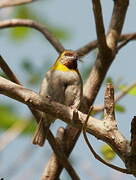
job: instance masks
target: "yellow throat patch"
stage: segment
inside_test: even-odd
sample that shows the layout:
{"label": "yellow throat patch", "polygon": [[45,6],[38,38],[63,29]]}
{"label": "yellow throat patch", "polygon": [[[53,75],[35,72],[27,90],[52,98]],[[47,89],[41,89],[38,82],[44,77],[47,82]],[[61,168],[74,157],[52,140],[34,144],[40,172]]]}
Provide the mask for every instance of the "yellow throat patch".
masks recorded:
{"label": "yellow throat patch", "polygon": [[76,71],[78,70],[70,69],[64,65],[58,60],[57,60],[54,65],[49,69],[54,70],[56,70],[65,72],[68,71]]}

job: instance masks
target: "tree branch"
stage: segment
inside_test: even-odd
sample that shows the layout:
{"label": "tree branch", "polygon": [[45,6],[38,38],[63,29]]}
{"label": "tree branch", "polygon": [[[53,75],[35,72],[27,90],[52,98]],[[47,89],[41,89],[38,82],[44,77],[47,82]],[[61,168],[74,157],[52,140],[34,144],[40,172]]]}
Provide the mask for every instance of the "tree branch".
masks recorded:
{"label": "tree branch", "polygon": [[26,27],[33,28],[37,30],[42,33],[45,37],[51,44],[56,50],[59,54],[60,53],[64,51],[64,48],[57,38],[43,25],[35,21],[27,19],[10,19],[12,20],[8,20],[0,21],[0,27],[1,29],[15,27]]}
{"label": "tree branch", "polygon": [[[107,51],[107,53],[105,53],[105,57],[103,59],[98,55],[89,77],[87,80],[85,85],[84,86],[84,91],[86,99],[88,103],[85,104],[88,104],[90,106],[93,103],[96,96],[106,74],[109,68],[115,57],[116,53],[116,46],[123,26],[127,9],[128,5],[128,0],[125,0],[125,2],[122,2],[122,0],[117,0],[119,1],[115,1],[115,3],[111,20],[111,23],[109,28],[109,32],[107,36],[107,44],[111,51]],[[90,103],[91,101],[91,104]]]}
{"label": "tree branch", "polygon": [[[55,139],[51,132],[52,131],[48,131],[48,136],[50,140],[49,142],[52,148],[57,156],[58,160],[60,161],[63,166],[67,171],[71,177],[71,178],[75,180],[79,180],[80,179],[70,163],[69,162],[62,149],[60,145]],[[46,180],[48,176],[49,179],[49,174],[47,175],[43,174],[41,178],[41,180]],[[53,169],[53,165],[52,163],[52,167]],[[52,179],[52,176],[51,177]]]}
{"label": "tree branch", "polygon": [[106,87],[105,95],[104,100],[104,119],[109,120],[115,121],[115,117],[114,106],[115,101],[114,103],[114,89],[111,83],[108,83]]}
{"label": "tree branch", "polygon": [[[77,119],[73,119],[73,114],[74,110],[69,107],[53,101],[48,97],[47,97],[43,100],[40,95],[32,91],[14,83],[4,78],[0,77],[0,94],[2,94],[28,105],[34,109],[36,109],[43,112],[51,114],[55,117],[61,119],[65,122],[81,130],[83,124],[85,123],[86,115],[78,111],[78,117]],[[99,120],[92,117],[90,117],[87,126],[87,132],[91,133],[92,134],[98,138],[108,142],[109,144],[111,143],[112,144],[113,143],[115,151],[118,151],[118,154],[122,157],[121,153],[122,154],[126,152],[126,148],[128,145],[128,143],[120,133],[119,137],[117,137],[122,139],[115,142],[116,141],[111,141],[109,134],[109,127],[110,125],[113,130],[113,126],[112,122],[107,122]],[[107,124],[108,130],[108,132],[106,128],[106,124]],[[117,149],[119,148],[119,152]],[[121,144],[119,143],[122,142]],[[122,147],[118,147],[119,146],[120,146]]]}
{"label": "tree branch", "polygon": [[[97,48],[98,45],[97,40],[93,40],[95,41],[92,41],[78,49],[75,51],[77,52],[79,56],[83,56],[87,54],[96,48]],[[136,33],[132,33],[128,34],[124,34],[120,35],[119,42],[125,43],[126,41],[126,44],[125,45],[131,41],[134,40],[136,40]],[[120,44],[117,49],[117,51],[121,49],[123,47],[124,47],[123,43],[122,45]],[[121,45],[122,47],[120,47]]]}
{"label": "tree branch", "polygon": [[[93,108],[91,109],[90,110],[88,114],[84,125],[83,126],[83,134],[85,141],[89,148],[92,153],[97,160],[109,167],[113,169],[123,173],[130,174],[132,173],[130,170],[121,168],[111,164],[107,162],[103,159],[96,153],[94,149],[90,143],[86,134],[86,125],[88,121],[90,114]],[[108,94],[109,94],[106,89],[106,97],[107,95]],[[111,116],[111,122],[113,120]],[[108,118],[110,118],[109,116]],[[112,112],[112,109],[111,110]]]}
{"label": "tree branch", "polygon": [[[77,179],[77,180],[79,179],[75,171],[72,167],[70,163],[68,162],[67,158],[61,150],[61,146],[58,144],[56,142],[53,135],[52,134],[50,130],[49,129],[48,136],[49,137],[47,137],[50,144],[52,148],[56,154],[55,154],[59,160],[60,164],[64,166],[62,167],[65,167],[72,179]],[[0,55],[0,66],[5,73],[10,79],[11,80],[16,83],[20,85],[21,85],[21,84],[12,71],[8,65]],[[28,106],[32,113],[35,117],[37,121],[38,122],[40,118],[40,116],[39,112],[35,110],[30,106],[28,104]],[[44,128],[44,126],[42,130],[43,130],[42,134],[43,132],[43,138],[44,136]],[[43,176],[42,175],[42,180],[44,180],[44,178],[47,178]]]}
{"label": "tree branch", "polygon": [[13,6],[22,5],[28,3],[34,2],[37,0],[1,0],[0,3],[0,8],[10,7]]}
{"label": "tree branch", "polygon": [[114,6],[112,16],[110,23],[109,29],[107,37],[107,41],[108,47],[114,52],[112,53],[116,53],[115,50],[116,52],[116,47],[119,40],[119,39],[122,29],[125,19],[127,10],[128,9],[129,1],[130,0],[121,1],[123,0],[116,0],[118,1],[114,1]]}
{"label": "tree branch", "polygon": [[[121,98],[122,98],[132,89],[136,86],[136,82],[133,83],[129,85],[120,92],[121,93],[116,94],[114,103],[118,102]],[[104,105],[101,105],[95,106],[95,104],[93,109],[95,112],[99,112],[103,110],[104,109]]]}
{"label": "tree branch", "polygon": [[12,72],[8,65],[5,61],[1,55],[0,57],[0,66],[3,71],[6,75],[11,81],[16,83],[17,84],[22,85],[20,83],[13,72],[13,70]]}
{"label": "tree branch", "polygon": [[93,8],[94,15],[95,19],[96,30],[97,34],[97,41],[100,54],[100,56],[104,57],[103,56],[105,55],[105,51],[106,53],[108,49],[106,41],[105,30],[103,21],[103,17],[102,12],[100,0],[92,0]]}
{"label": "tree branch", "polygon": [[[62,165],[59,160],[55,153],[53,153],[50,158],[48,162],[49,163],[45,165],[45,167],[44,171],[42,175],[42,178],[44,178],[48,176],[48,180],[55,179],[58,173],[59,173],[58,168],[58,166],[62,168],[63,168]],[[60,142],[61,141],[62,141],[65,135],[65,129],[62,127],[61,127],[57,130],[57,134],[56,138],[57,142],[61,145]],[[62,147],[62,145],[61,147],[64,153],[65,146]],[[54,168],[51,168],[52,167]]]}
{"label": "tree branch", "polygon": [[[108,36],[108,46],[111,50],[112,51],[108,50],[105,54],[105,58],[102,59],[98,56],[96,61],[93,67],[89,77],[84,86],[84,98],[83,102],[86,102],[81,106],[83,112],[88,112],[88,110],[93,103],[96,97],[105,76],[112,62],[115,57],[114,50],[114,46],[111,45],[115,37],[110,39],[110,35],[112,37],[113,33],[112,34],[110,30],[109,32],[110,32]],[[115,24],[115,26],[119,24],[118,29],[117,27],[119,38],[124,22],[126,11],[127,10],[126,3],[123,4],[122,0],[118,0],[121,4],[121,9],[117,8],[116,9],[117,12],[112,13],[121,15],[118,17],[116,17],[115,22],[119,22],[112,25],[113,29]],[[74,140],[74,144],[75,144],[80,134],[80,131],[78,130],[73,133]],[[71,152],[73,148],[72,146],[72,149],[69,145],[69,151]],[[117,11],[123,11],[122,17],[120,12],[119,12]],[[70,132],[67,134],[71,134],[71,130],[67,131]],[[69,138],[69,135],[66,140],[66,142]],[[115,33],[116,31],[116,27],[115,28]],[[122,140],[120,139],[121,141],[119,142],[122,142]],[[128,147],[126,144],[126,148]],[[83,55],[83,53],[80,54]],[[121,22],[120,20],[121,18]],[[112,22],[111,24],[113,24]],[[117,153],[119,153],[118,151]],[[118,6],[118,3],[117,4]],[[113,17],[112,18],[113,20]],[[116,50],[115,51],[116,53]],[[98,133],[99,135],[99,132]],[[63,142],[62,143],[63,145]],[[113,147],[114,149],[114,146]]]}
{"label": "tree branch", "polygon": [[117,49],[117,52],[131,41],[136,39],[136,34],[129,34],[125,40],[121,43],[120,44]]}
{"label": "tree branch", "polygon": [[132,118],[131,127],[131,144],[130,142],[131,146],[131,155],[135,155],[136,157],[136,116],[134,116],[133,120]]}

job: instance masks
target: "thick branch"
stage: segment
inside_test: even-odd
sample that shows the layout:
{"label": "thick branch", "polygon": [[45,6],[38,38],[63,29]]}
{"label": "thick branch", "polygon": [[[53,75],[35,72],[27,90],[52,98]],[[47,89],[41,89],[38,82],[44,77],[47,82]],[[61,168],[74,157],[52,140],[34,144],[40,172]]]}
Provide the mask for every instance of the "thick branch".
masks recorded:
{"label": "thick branch", "polygon": [[131,155],[133,155],[134,157],[134,154],[136,158],[136,116],[134,116],[133,120],[132,118],[131,127]]}
{"label": "thick branch", "polygon": [[[64,168],[66,168],[67,172],[68,172],[72,179],[77,180],[79,180],[79,178],[77,174],[70,163],[69,162],[66,155],[64,153],[60,145],[57,141],[55,141],[54,137],[51,132],[52,131],[48,131],[48,136],[50,139],[50,141],[49,142],[52,148],[56,154],[59,161],[60,161]],[[49,180],[49,174],[46,176],[44,173],[43,176],[42,175],[41,180],[47,180],[47,177]],[[53,163],[52,166],[51,168],[53,168]]]}
{"label": "thick branch", "polygon": [[[85,94],[88,104],[91,105],[93,102],[103,81],[108,70],[115,57],[116,49],[117,42],[120,36],[121,31],[124,23],[126,13],[128,5],[128,0],[125,0],[125,2],[121,0],[119,0],[115,2],[115,3],[111,20],[111,24],[109,30],[109,32],[107,36],[107,42],[108,46],[111,50],[112,51],[107,51],[107,53],[105,53],[105,58],[102,59],[98,54],[97,59],[93,67],[89,77],[85,84],[84,89]],[[90,103],[91,101],[91,104]]]}
{"label": "thick branch", "polygon": [[0,3],[0,8],[2,8],[14,6],[20,5],[33,2],[37,0],[1,0]]}
{"label": "thick branch", "polygon": [[109,30],[107,38],[107,43],[110,49],[111,47],[112,51],[114,51],[115,54],[116,47],[122,30],[123,25],[125,20],[127,9],[129,4],[129,0],[123,0],[125,1],[119,0],[118,0],[114,2],[114,7],[111,20],[110,23]]}
{"label": "thick branch", "polygon": [[[73,112],[74,110],[69,107],[66,106],[53,101],[48,97],[47,97],[43,100],[40,96],[40,95],[32,91],[14,83],[1,77],[0,78],[0,93],[4,95],[8,96],[16,100],[28,105],[33,108],[44,112],[52,114],[55,117],[61,119],[65,122],[77,128],[82,129],[82,125],[85,123],[86,115],[78,111],[78,117],[77,119],[73,119]],[[112,138],[110,134],[109,127],[110,127],[115,130],[114,126],[111,122],[103,121],[90,117],[88,122],[86,131],[92,134],[98,138],[103,140],[112,146],[113,148],[123,160],[125,155],[128,148],[128,143],[126,139],[117,131],[112,132]],[[113,132],[115,137],[113,140]],[[72,123],[75,122],[77,123]],[[105,128],[107,127],[108,129]]]}
{"label": "thick branch", "polygon": [[[55,179],[59,172],[58,170],[60,166],[62,169],[62,165],[59,160],[55,153],[53,153],[48,162],[49,163],[45,165],[45,167],[44,171],[42,175],[42,178],[44,178],[48,176],[48,180]],[[61,127],[57,130],[57,135],[56,139],[60,145],[61,145],[60,142],[61,141],[63,140],[65,133],[65,129]],[[65,146],[62,147],[62,145],[61,147],[64,153],[64,150]],[[52,167],[54,168],[51,168]]]}
{"label": "thick branch", "polygon": [[0,27],[1,29],[5,28],[16,27],[26,27],[33,28],[37,30],[42,33],[45,37],[52,45],[56,50],[59,54],[60,53],[64,51],[64,48],[57,38],[44,26],[46,25],[43,25],[35,21],[27,19],[12,19],[10,20],[0,21]]}
{"label": "thick branch", "polygon": [[[126,167],[131,170],[136,170],[136,116],[134,116],[133,120],[132,118],[131,127],[131,140],[130,144],[131,148],[130,152],[127,154],[127,157],[125,161]],[[136,178],[136,171],[133,173]]]}
{"label": "thick branch", "polygon": [[[111,164],[100,157],[96,152],[90,143],[87,136],[86,132],[85,128],[86,130],[86,125],[88,121],[90,114],[93,108],[91,108],[87,116],[85,123],[83,127],[83,134],[85,141],[89,148],[92,153],[97,160],[111,168],[120,172],[127,173],[127,174],[131,174],[131,171],[130,171],[126,169],[121,168],[112,164]],[[106,90],[106,94],[106,95],[110,93],[108,92],[107,91],[110,91],[108,90],[107,90],[108,88]],[[111,122],[113,119],[111,115],[111,117]],[[112,107],[111,105],[111,112],[113,108]],[[110,119],[109,115],[108,118]],[[107,106],[109,104],[108,102]],[[106,101],[105,104],[107,103]],[[107,113],[106,114],[107,116]]]}
{"label": "thick branch", "polygon": [[[109,45],[113,40],[113,38],[110,38],[110,36],[108,38],[108,45],[110,49],[111,47],[111,51],[112,52],[108,51],[105,53],[105,58],[101,59],[99,55],[93,67],[89,77],[84,87],[84,101],[85,103],[83,109],[82,107],[83,112],[88,112],[88,110],[93,103],[96,97],[102,83],[109,68],[115,56],[113,52],[115,51],[113,50],[115,46]],[[120,35],[124,21],[122,20],[124,20],[127,8],[126,7],[126,2],[124,5],[122,1],[122,9],[124,9],[122,16],[122,17],[120,16],[122,15],[118,12],[113,12],[116,14],[118,14],[119,13],[120,17],[118,17],[114,21],[120,23],[119,28],[117,28],[119,37],[120,37]],[[81,131],[75,131],[75,133],[73,133],[73,137],[75,135],[74,141],[76,142],[79,136],[80,132]],[[72,151],[72,148],[70,146],[69,151]],[[109,35],[111,35],[114,34],[110,32]],[[71,131],[69,131],[69,134],[71,134]],[[119,11],[121,10],[119,9],[116,10]],[[119,0],[120,2],[123,0]],[[66,140],[69,139],[68,137]],[[121,18],[121,20],[120,22],[120,18]],[[80,54],[83,55],[83,53]],[[120,143],[122,141],[121,139]],[[115,25],[117,24],[116,22]],[[115,38],[114,40],[116,41]],[[114,150],[114,145],[113,148]],[[117,130],[116,132],[118,132]],[[113,26],[114,28],[114,25]],[[99,135],[99,132],[98,133]],[[127,149],[127,146],[126,147]]]}
{"label": "thick branch", "polygon": [[[62,149],[60,145],[56,143],[56,142],[50,130],[49,129],[48,137],[47,137],[51,146],[55,153],[55,157],[56,155],[57,157],[58,158],[61,165],[61,166],[65,167],[72,179],[79,179],[75,171],[72,167],[67,158],[61,150]],[[21,85],[21,84],[18,79],[17,79],[15,75],[8,65],[0,55],[0,66],[2,69],[12,82],[14,82],[20,85]],[[35,110],[29,105],[28,106],[30,109],[32,113],[35,117],[37,121],[38,122],[40,118],[40,112],[39,112]],[[48,176],[42,176],[42,178],[43,180]],[[42,134],[43,132],[43,138],[44,136],[44,129],[45,129],[43,126],[43,130]]]}
{"label": "thick branch", "polygon": [[98,45],[99,51],[101,56],[104,56],[106,51],[107,51],[108,47],[107,46],[106,40],[105,31],[103,20],[103,17],[102,12],[100,0],[92,0],[94,16],[95,17],[95,21],[97,36]]}

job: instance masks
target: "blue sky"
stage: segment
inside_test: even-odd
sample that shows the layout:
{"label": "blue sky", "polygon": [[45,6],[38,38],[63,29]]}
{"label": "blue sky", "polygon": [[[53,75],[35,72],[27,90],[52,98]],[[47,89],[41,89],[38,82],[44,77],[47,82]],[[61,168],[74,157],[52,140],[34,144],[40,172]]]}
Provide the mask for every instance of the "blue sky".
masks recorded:
{"label": "blue sky", "polygon": [[[67,1],[61,0],[42,1],[40,1],[30,5],[33,11],[40,14],[46,18],[48,18],[48,21],[55,25],[66,29],[70,32],[71,36],[69,40],[62,42],[64,46],[69,49],[76,49],[96,38],[95,28],[93,14],[90,0],[83,1],[81,0],[71,0]],[[13,68],[19,79],[23,82],[25,82],[25,73],[20,71],[19,66],[22,57],[30,57],[38,67],[43,62],[45,57],[49,57],[50,61],[49,66],[57,58],[57,54],[50,44],[46,41],[40,33],[36,32],[33,36],[29,37],[28,40],[23,43],[14,43],[5,36],[0,37],[0,51],[2,55],[7,61],[11,68]],[[17,157],[26,146],[30,146],[35,152],[30,159],[29,163],[24,164],[22,171],[19,171],[15,177],[10,179],[9,177],[5,178],[7,180],[13,180],[24,179],[24,174],[28,178],[29,175],[33,174],[35,175],[28,180],[37,180],[39,177],[44,167],[45,162],[51,153],[51,148],[47,145],[41,149],[30,145],[31,141],[30,137],[20,137],[2,152],[2,161],[4,169]],[[93,158],[85,144],[82,136],[81,136],[72,154],[72,156],[75,161],[74,165],[81,179],[88,180],[88,179],[95,180],[111,179],[122,180],[133,180],[135,177],[128,175],[124,175],[108,168]],[[135,42],[132,42],[119,52],[114,62],[107,75],[107,76],[111,76],[116,80],[121,77],[124,82],[129,84],[135,80],[135,69],[136,65],[135,56],[135,51],[136,47]],[[136,98],[128,95],[119,103],[126,106],[126,113],[122,114],[117,114],[116,118],[117,118],[120,130],[129,138],[130,130],[130,125],[132,117],[135,115],[135,110]],[[134,21],[136,4],[134,0],[130,0],[130,3],[123,31],[125,33],[136,32],[136,25]],[[113,5],[112,1],[102,0],[104,18],[104,22],[107,30],[108,27]],[[82,64],[79,65],[79,69],[87,66],[94,60],[92,55],[84,57]],[[99,153],[100,142],[91,136],[89,136],[91,141]],[[102,88],[96,101],[96,105],[103,102],[103,96],[104,88]],[[25,105],[21,104],[19,112],[20,112],[24,115],[30,114]],[[18,108],[18,103],[1,96],[0,101],[10,101],[10,103],[15,103]],[[123,164],[117,157],[113,162],[122,166]],[[53,128],[54,129],[60,125],[60,121],[58,121]],[[44,155],[45,161],[43,158]]]}

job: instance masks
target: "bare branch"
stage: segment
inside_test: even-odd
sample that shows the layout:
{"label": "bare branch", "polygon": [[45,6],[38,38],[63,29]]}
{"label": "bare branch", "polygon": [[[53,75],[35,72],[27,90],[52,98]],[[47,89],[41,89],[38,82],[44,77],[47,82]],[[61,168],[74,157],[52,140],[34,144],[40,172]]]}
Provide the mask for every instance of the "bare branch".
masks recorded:
{"label": "bare branch", "polygon": [[129,34],[125,40],[121,43],[120,44],[117,49],[117,52],[131,41],[136,39],[136,34]]}
{"label": "bare branch", "polygon": [[[42,177],[47,177],[47,176],[49,177],[48,180],[52,179],[56,179],[57,174],[58,176],[59,170],[58,172],[58,167],[62,167],[62,165],[59,160],[55,153],[53,153],[50,158],[48,162],[45,167],[44,171],[42,175]],[[61,127],[57,130],[57,134],[56,139],[60,145],[61,145],[60,142],[61,141],[62,141],[65,135],[65,129],[62,127]],[[61,147],[64,153],[64,151],[65,146],[63,147],[61,146]]]}
{"label": "bare branch", "polygon": [[[78,49],[75,51],[77,52],[79,56],[83,56],[87,54],[96,48],[97,48],[98,44],[97,45],[97,40],[93,40],[95,41],[92,41]],[[124,44],[126,41],[126,44],[133,40],[136,40],[136,33],[129,33],[131,34],[126,34],[120,35],[119,42],[122,42],[122,40]],[[117,52],[119,48],[120,49],[121,44],[120,44],[117,49]],[[124,47],[123,45],[122,47]]]}
{"label": "bare branch", "polygon": [[[111,47],[112,52],[109,51],[105,53],[105,58],[103,58],[103,60],[98,56],[96,61],[93,67],[89,77],[84,86],[84,100],[82,101],[86,102],[81,106],[83,112],[88,112],[89,107],[92,105],[100,88],[100,87],[111,64],[112,63],[115,56],[113,52],[115,51],[113,50],[115,46],[114,47],[109,45],[111,41],[112,44],[112,41],[110,37],[113,33],[112,34],[110,30],[110,33],[108,37],[108,45],[110,49]],[[127,8],[126,7],[126,2],[124,5],[122,1],[121,7],[122,6],[121,8],[125,10],[124,11],[121,17],[121,14],[122,13],[116,12],[116,14],[119,13],[120,17],[118,18],[117,19],[118,23],[120,24],[118,29],[119,33],[119,38],[120,36],[120,35],[124,21],[123,20],[125,17],[126,12]],[[81,131],[75,131],[75,136],[73,135],[75,137],[74,140],[76,142],[79,136],[80,132]],[[84,49],[84,51],[79,51],[82,57],[83,53],[87,50],[88,52],[88,48]],[[69,134],[71,134],[71,130],[67,132],[69,132]],[[120,9],[117,9],[117,11],[120,11]],[[71,148],[70,149],[71,152],[73,147]],[[121,18],[121,22],[120,23],[120,18]],[[120,139],[121,141],[119,142],[122,142],[122,140]],[[118,153],[120,152],[115,151]],[[97,131],[99,129],[98,127]],[[118,0],[120,1],[122,0]],[[116,20],[115,21],[116,23]],[[98,133],[99,135],[99,132]],[[114,149],[114,146],[113,147]],[[126,147],[127,149],[127,146]]]}
{"label": "bare branch", "polygon": [[104,101],[104,119],[107,120],[105,119],[115,121],[115,117],[114,106],[114,89],[111,83],[108,83],[106,87]]}
{"label": "bare branch", "polygon": [[75,51],[77,52],[79,56],[84,56],[89,53],[96,48],[97,48],[98,44],[97,45],[97,40],[93,40],[95,41],[92,41],[78,49]]}
{"label": "bare branch", "polygon": [[107,162],[103,159],[96,153],[94,149],[90,143],[86,134],[86,127],[90,114],[93,109],[94,108],[90,108],[89,112],[86,118],[85,124],[83,126],[83,134],[85,141],[89,148],[92,153],[97,160],[111,168],[118,171],[123,173],[130,174],[132,173],[130,170],[121,168],[111,164]]}
{"label": "bare branch", "polygon": [[[71,177],[71,178],[75,180],[79,180],[79,178],[72,166],[69,162],[61,147],[59,143],[58,144],[56,140],[55,142],[55,140],[50,130],[48,133],[48,138],[49,136],[50,140],[49,142],[52,148],[56,154],[59,161],[60,161],[64,168],[66,168],[67,171]],[[47,176],[49,179],[49,173],[46,177],[46,174],[43,174],[41,178],[41,180],[46,180]],[[52,166],[51,168],[53,168],[53,163]]]}
{"label": "bare branch", "polygon": [[0,8],[2,8],[14,6],[20,5],[28,3],[34,2],[37,0],[1,0],[0,3]]}
{"label": "bare branch", "polygon": [[43,25],[35,21],[27,19],[10,19],[12,20],[8,20],[0,21],[0,27],[1,29],[15,27],[26,27],[33,28],[37,30],[42,33],[45,37],[51,44],[56,50],[59,54],[60,53],[64,51],[64,48],[57,38],[44,26],[46,25]]}
{"label": "bare branch", "polygon": [[[79,111],[78,112],[79,115],[77,120],[74,121],[78,122],[75,125],[73,118],[73,112],[74,110],[69,107],[66,106],[53,101],[49,98],[47,97],[43,100],[40,95],[32,91],[14,83],[9,81],[4,78],[0,77],[0,93],[23,103],[29,105],[32,109],[36,109],[43,112],[51,114],[55,117],[61,119],[65,122],[77,128],[82,129],[82,124],[84,124],[86,117],[87,116]],[[91,133],[92,134],[98,138],[103,140],[114,146],[115,153],[116,151],[120,157],[124,156],[125,151],[126,152],[128,144],[127,140],[118,132],[114,131],[111,138],[111,135],[109,135],[109,128],[113,129],[114,123],[105,121],[105,120],[102,121],[94,118],[89,116],[89,120],[87,126],[87,132]],[[115,137],[114,141],[111,141],[111,139],[114,135]],[[116,132],[117,134],[117,139],[121,139],[119,141],[115,140],[116,138]],[[107,127],[108,129],[105,128]]]}
{"label": "bare branch", "polygon": [[136,82],[133,83],[123,89],[121,93],[120,91],[120,93],[116,95],[115,99],[115,103],[116,102],[125,96],[129,91],[135,87],[136,87]]}
{"label": "bare branch", "polygon": [[136,158],[136,116],[134,116],[133,120],[132,118],[131,127],[131,144],[130,142],[131,146],[131,155],[134,156],[134,154]]}
{"label": "bare branch", "polygon": [[[129,85],[120,92],[121,93],[116,94],[115,98],[115,102],[114,100],[115,104],[117,102],[122,98],[132,89],[136,86],[136,82],[133,83]],[[95,106],[95,104],[93,109],[95,112],[99,112],[103,110],[104,109],[104,105],[101,105]]]}
{"label": "bare branch", "polygon": [[8,65],[2,57],[1,55],[0,57],[0,66],[3,71],[11,81],[16,83],[20,85],[22,85],[20,83],[13,72],[13,70],[12,72]]}
{"label": "bare branch", "polygon": [[[58,144],[57,143],[55,139],[50,130],[47,131],[49,131],[48,133],[48,137],[47,137],[51,146],[56,154],[57,158],[59,158],[60,163],[65,167],[69,174],[72,178],[73,179],[77,179],[77,180],[79,179],[75,171],[72,167],[70,163],[68,162],[67,158],[61,150],[61,146]],[[0,55],[0,66],[6,74],[12,81],[18,84],[21,84],[12,71],[8,65]],[[39,121],[40,114],[29,105],[28,106],[33,114],[36,118],[37,122]],[[44,136],[44,132],[46,131],[44,131],[46,127],[43,127],[42,131],[41,132],[41,136],[45,137]],[[42,180],[44,180],[45,177],[42,177]],[[8,139],[10,139],[9,137]]]}
{"label": "bare branch", "polygon": [[121,1],[123,0],[116,0],[118,1],[114,1],[114,7],[111,20],[110,23],[109,30],[107,38],[107,42],[108,46],[113,52],[114,53],[116,53],[116,47],[119,40],[119,39],[122,29],[125,19],[127,10],[128,9],[129,1],[130,0]]}
{"label": "bare branch", "polygon": [[136,166],[136,160],[135,162],[136,158],[136,116],[134,116],[133,120],[132,118],[131,127],[131,140],[130,144],[131,148],[129,154],[128,152],[127,157],[125,163],[127,168],[134,171],[133,175],[136,177],[136,170],[135,172]]}
{"label": "bare branch", "polygon": [[95,17],[95,21],[97,36],[98,46],[100,54],[100,56],[104,56],[108,49],[106,41],[105,30],[103,21],[103,17],[102,12],[100,0],[92,0],[94,16]]}

